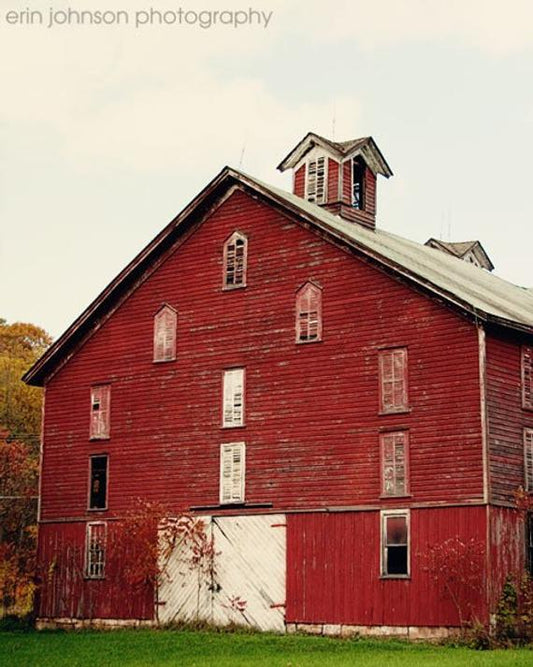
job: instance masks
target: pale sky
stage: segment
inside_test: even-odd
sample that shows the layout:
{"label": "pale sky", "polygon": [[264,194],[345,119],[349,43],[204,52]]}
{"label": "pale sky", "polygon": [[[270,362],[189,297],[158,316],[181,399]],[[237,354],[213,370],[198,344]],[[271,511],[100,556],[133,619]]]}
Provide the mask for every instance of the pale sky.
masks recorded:
{"label": "pale sky", "polygon": [[[432,236],[453,241],[480,239],[502,278],[533,287],[532,248],[533,199],[531,186],[533,145],[533,3],[529,0],[341,0],[331,3],[314,0],[199,0],[194,2],[87,0],[76,3],[0,0],[0,149],[1,283],[0,318],[37,323],[57,337],[117,274],[225,165],[235,166],[270,183],[290,188],[290,175],[276,172],[276,165],[309,130],[339,141],[372,134],[395,174],[379,181],[377,225],[382,228],[421,242]],[[117,25],[48,25],[50,6],[55,13],[68,7],[82,12],[123,12],[130,22]],[[192,12],[212,22],[214,14],[228,22],[235,11],[249,12],[250,6],[270,19],[236,26],[218,23],[202,29]],[[8,24],[7,13],[29,9],[44,22],[29,25],[23,14]],[[146,19],[150,7],[168,13],[166,26]],[[182,24],[172,23],[181,7]]]}

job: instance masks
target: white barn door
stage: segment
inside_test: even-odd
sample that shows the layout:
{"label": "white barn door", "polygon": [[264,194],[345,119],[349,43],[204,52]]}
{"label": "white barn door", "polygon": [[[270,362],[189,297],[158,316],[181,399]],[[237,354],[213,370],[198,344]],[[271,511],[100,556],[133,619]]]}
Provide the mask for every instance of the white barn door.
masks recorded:
{"label": "white barn door", "polygon": [[251,626],[263,630],[283,632],[285,628],[286,554],[286,521],[284,514],[273,515],[203,518],[214,541],[215,555],[213,577],[207,577],[189,566],[188,554],[178,548],[170,560],[168,570],[169,577],[164,581],[160,591],[161,602],[159,614],[161,622],[182,621],[187,622],[199,620],[219,625],[232,623]]}

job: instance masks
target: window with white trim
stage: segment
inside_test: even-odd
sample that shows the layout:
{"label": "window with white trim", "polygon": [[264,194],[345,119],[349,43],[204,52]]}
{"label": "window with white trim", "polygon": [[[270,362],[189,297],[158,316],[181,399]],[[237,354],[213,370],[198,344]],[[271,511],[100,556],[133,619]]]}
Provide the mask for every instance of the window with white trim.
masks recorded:
{"label": "window with white trim", "polygon": [[244,392],[245,370],[241,368],[239,369],[233,369],[224,371],[223,384],[223,427],[231,427],[242,426],[244,423]]}
{"label": "window with white trim", "polygon": [[320,288],[311,282],[307,282],[297,293],[296,298],[296,343],[321,341],[322,336],[322,292]]}
{"label": "window with white trim", "polygon": [[381,543],[382,547],[381,562],[381,573],[382,577],[409,577],[409,512],[406,510],[381,511]]}
{"label": "window with white trim", "polygon": [[110,399],[111,385],[99,385],[91,387],[91,401],[90,424],[90,439],[108,439],[110,436]]}
{"label": "window with white trim", "polygon": [[230,238],[224,243],[223,271],[223,287],[226,289],[232,289],[246,286],[247,262],[247,238],[239,232],[234,232]]}
{"label": "window with white trim", "polygon": [[380,399],[380,413],[391,413],[400,412],[408,410],[407,366],[407,348],[393,348],[379,351],[379,377]]}
{"label": "window with white trim", "polygon": [[327,165],[327,160],[325,156],[321,156],[314,159],[310,159],[307,163],[306,194],[306,199],[311,202],[318,204],[326,203]]}
{"label": "window with white trim", "polygon": [[405,496],[408,492],[408,435],[407,431],[399,431],[395,432],[388,432],[380,434],[382,470],[382,494],[386,496]]}
{"label": "window with white trim", "polygon": [[166,304],[158,312],[154,318],[153,345],[153,362],[159,362],[171,361],[176,359],[177,314],[175,310]]}
{"label": "window with white trim", "polygon": [[106,547],[107,535],[107,526],[105,522],[91,522],[87,523],[86,532],[85,565],[85,577],[92,579],[102,579],[105,575]]}
{"label": "window with white trim", "polygon": [[522,346],[521,351],[521,381],[522,387],[522,408],[533,409],[533,347],[527,346]]}
{"label": "window with white trim", "polygon": [[89,509],[107,509],[107,490],[108,468],[108,455],[95,455],[90,457],[90,477],[89,500]]}
{"label": "window with white trim", "polygon": [[244,503],[245,479],[245,443],[243,442],[222,444],[220,451],[220,504]]}
{"label": "window with white trim", "polygon": [[364,210],[365,206],[364,176],[365,174],[365,165],[359,156],[352,159],[352,207],[359,210]]}
{"label": "window with white trim", "polygon": [[525,489],[530,492],[533,492],[533,429],[529,428],[524,428],[523,436],[524,442],[524,454],[525,476]]}

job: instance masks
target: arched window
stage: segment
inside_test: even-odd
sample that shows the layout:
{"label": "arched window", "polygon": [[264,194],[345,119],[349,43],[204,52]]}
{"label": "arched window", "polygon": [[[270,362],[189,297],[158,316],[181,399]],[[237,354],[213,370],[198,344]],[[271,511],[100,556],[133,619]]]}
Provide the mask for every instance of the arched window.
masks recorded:
{"label": "arched window", "polygon": [[169,306],[165,305],[158,312],[154,318],[154,329],[153,358],[154,362],[161,362],[174,360],[176,357],[176,338],[177,314],[175,310]]}
{"label": "arched window", "polygon": [[321,289],[313,283],[308,282],[297,291],[296,300],[296,342],[309,342],[320,341],[322,336],[322,318],[321,295]]}
{"label": "arched window", "polygon": [[223,288],[228,289],[242,287],[246,286],[247,250],[247,238],[242,234],[238,232],[234,232],[230,238],[224,244],[224,262]]}

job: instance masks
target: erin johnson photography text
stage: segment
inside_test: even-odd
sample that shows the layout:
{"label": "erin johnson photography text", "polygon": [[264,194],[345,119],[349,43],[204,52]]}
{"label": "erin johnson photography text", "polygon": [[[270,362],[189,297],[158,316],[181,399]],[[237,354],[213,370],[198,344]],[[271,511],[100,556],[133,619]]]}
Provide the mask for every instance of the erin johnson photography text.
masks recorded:
{"label": "erin johnson photography text", "polygon": [[48,29],[81,26],[112,27],[132,27],[137,29],[153,26],[171,26],[194,27],[205,29],[216,27],[230,27],[237,28],[246,26],[268,28],[273,15],[273,11],[254,9],[250,7],[237,10],[194,10],[181,7],[167,9],[148,7],[141,10],[89,10],[69,7],[58,9],[51,7],[44,11],[27,8],[23,10],[13,9],[3,12],[3,23],[9,26],[40,26]]}

